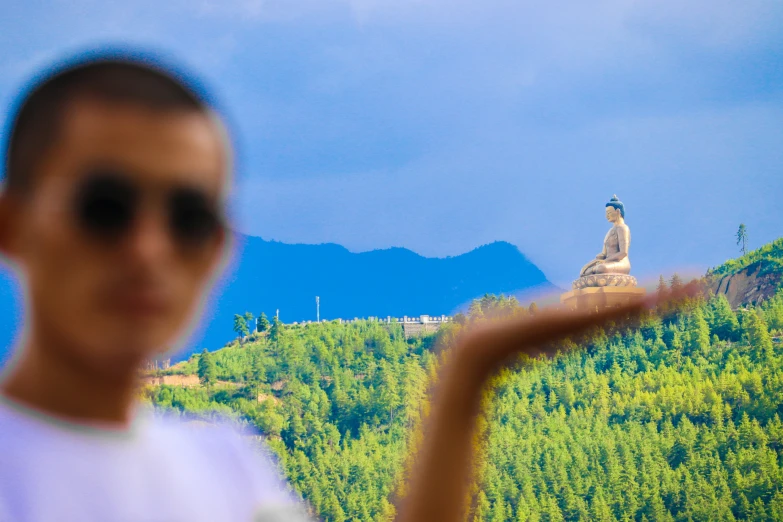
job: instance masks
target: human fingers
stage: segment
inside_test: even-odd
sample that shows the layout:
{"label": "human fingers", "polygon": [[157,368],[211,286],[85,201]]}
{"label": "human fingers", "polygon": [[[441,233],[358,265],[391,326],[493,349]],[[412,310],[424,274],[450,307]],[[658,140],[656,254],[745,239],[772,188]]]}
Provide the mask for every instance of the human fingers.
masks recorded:
{"label": "human fingers", "polygon": [[531,356],[550,355],[558,341],[582,334],[593,328],[601,328],[618,323],[630,326],[639,316],[654,307],[666,306],[669,310],[698,291],[693,284],[663,298],[653,295],[618,306],[595,311],[580,311],[543,309],[533,316],[522,319],[489,322],[469,333],[461,348],[466,359],[480,371],[491,369],[505,362],[515,355],[524,354]]}

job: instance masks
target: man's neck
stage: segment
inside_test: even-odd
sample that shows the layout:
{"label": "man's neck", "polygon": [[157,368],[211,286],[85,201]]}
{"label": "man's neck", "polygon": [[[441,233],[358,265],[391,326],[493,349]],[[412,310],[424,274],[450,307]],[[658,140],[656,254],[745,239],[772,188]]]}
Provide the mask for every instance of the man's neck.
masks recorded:
{"label": "man's neck", "polygon": [[34,338],[22,348],[15,366],[5,380],[0,385],[0,393],[24,405],[47,414],[74,422],[123,428],[129,426],[132,419],[136,384],[136,367],[123,374],[107,376],[101,375],[87,367],[65,357],[57,357],[59,351],[50,346],[43,348]]}

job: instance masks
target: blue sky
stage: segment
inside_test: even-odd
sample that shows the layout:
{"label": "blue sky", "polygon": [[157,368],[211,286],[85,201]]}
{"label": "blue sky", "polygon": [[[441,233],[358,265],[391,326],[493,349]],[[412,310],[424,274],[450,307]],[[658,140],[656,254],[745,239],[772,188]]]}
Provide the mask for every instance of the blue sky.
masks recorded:
{"label": "blue sky", "polygon": [[240,231],[286,242],[335,242],[357,251],[401,245],[428,256],[454,255],[494,240],[509,240],[539,265],[553,282],[566,287],[582,265],[599,251],[606,228],[603,205],[615,193],[625,202],[633,235],[631,254],[634,273],[643,278],[675,270],[698,272],[737,254],[733,238],[740,221],[747,225],[752,247],[780,236],[783,229],[783,5],[780,1],[646,1],[614,0],[543,2],[488,0],[255,0],[149,1],[63,0],[17,2],[4,6],[0,27],[0,104],[6,108],[34,72],[71,52],[107,44],[133,44],[160,53],[198,75],[214,91],[232,124],[239,149],[238,177],[232,208]]}

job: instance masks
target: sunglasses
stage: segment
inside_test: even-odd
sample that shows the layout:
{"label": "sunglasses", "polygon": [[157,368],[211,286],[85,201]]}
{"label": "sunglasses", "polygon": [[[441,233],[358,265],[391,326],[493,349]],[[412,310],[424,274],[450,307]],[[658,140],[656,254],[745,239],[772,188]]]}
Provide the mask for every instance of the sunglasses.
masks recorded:
{"label": "sunglasses", "polygon": [[[143,202],[144,190],[132,181],[130,177],[117,172],[107,171],[98,171],[87,176],[77,189],[74,205],[75,215],[80,228],[90,236],[107,243],[115,243],[128,235],[136,222]],[[224,222],[217,204],[203,191],[189,186],[180,186],[167,190],[164,198],[168,232],[174,243],[183,248],[191,249],[205,246],[224,228]]]}

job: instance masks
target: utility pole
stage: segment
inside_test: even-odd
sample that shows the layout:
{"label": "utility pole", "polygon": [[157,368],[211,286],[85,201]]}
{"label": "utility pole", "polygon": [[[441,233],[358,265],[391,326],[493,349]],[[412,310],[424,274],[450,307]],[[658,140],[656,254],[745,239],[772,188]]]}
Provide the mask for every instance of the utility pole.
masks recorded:
{"label": "utility pole", "polygon": [[276,309],[276,313],[275,316],[279,321],[279,309]]}
{"label": "utility pole", "polygon": [[316,296],[316,306],[317,318],[317,322],[320,323],[320,297],[318,296]]}

